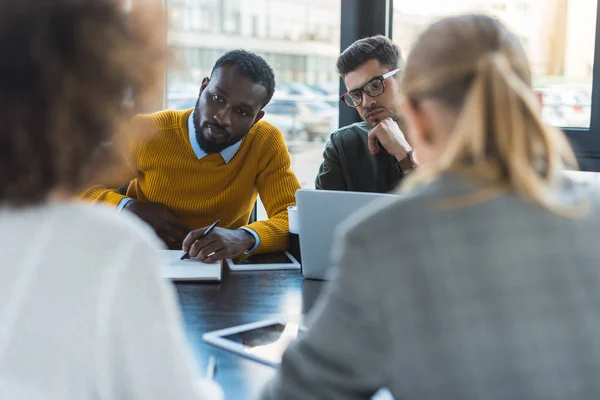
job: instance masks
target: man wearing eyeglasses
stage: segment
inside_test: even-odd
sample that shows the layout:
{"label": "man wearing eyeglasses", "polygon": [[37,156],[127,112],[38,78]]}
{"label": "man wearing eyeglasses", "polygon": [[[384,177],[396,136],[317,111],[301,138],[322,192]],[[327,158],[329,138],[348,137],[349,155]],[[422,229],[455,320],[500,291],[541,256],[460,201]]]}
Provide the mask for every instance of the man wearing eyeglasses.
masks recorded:
{"label": "man wearing eyeglasses", "polygon": [[418,165],[413,150],[401,130],[402,125],[400,87],[400,74],[403,61],[399,47],[383,35],[357,40],[341,54],[337,61],[337,69],[344,80],[347,91],[341,99],[347,106],[356,109],[363,121],[339,129],[332,134],[323,154],[324,159],[316,179],[316,189],[337,190],[386,193],[393,190],[405,175]]}

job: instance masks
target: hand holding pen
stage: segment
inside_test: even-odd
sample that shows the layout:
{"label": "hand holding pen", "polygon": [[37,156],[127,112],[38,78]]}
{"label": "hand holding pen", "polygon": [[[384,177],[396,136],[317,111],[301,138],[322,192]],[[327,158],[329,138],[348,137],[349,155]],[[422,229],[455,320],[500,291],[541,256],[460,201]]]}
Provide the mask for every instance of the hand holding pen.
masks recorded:
{"label": "hand holding pen", "polygon": [[254,249],[260,240],[257,234],[249,228],[245,227],[238,229],[228,229],[220,227],[216,227],[216,223],[207,228],[203,228],[190,232],[185,239],[183,243],[183,249],[189,257],[201,261],[208,263],[212,263],[226,259],[235,259],[244,255],[247,250]]}
{"label": "hand holding pen", "polygon": [[[220,221],[221,220],[216,220],[213,224],[208,227],[201,235],[201,236],[194,241],[192,245],[189,246],[189,247],[181,257],[180,259],[183,260],[189,258],[190,258],[190,256],[189,252],[193,245],[195,244],[201,239],[205,237],[217,226]],[[184,249],[185,247],[185,240],[184,242]],[[187,238],[186,236],[186,240],[187,242]]]}

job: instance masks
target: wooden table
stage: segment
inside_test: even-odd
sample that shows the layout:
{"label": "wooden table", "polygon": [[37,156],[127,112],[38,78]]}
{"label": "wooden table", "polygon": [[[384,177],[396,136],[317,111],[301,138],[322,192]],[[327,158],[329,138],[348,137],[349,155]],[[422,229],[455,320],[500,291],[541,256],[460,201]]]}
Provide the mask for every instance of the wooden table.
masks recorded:
{"label": "wooden table", "polygon": [[202,373],[204,373],[209,354],[218,357],[218,365],[216,380],[224,389],[226,399],[251,399],[256,397],[267,380],[274,375],[274,369],[204,343],[201,336],[205,332],[272,318],[280,318],[289,321],[301,323],[303,315],[310,309],[322,289],[324,282],[304,279],[300,272],[278,271],[231,272],[225,267],[223,271],[223,278],[220,284],[177,283],[176,287],[185,323],[186,332]]}

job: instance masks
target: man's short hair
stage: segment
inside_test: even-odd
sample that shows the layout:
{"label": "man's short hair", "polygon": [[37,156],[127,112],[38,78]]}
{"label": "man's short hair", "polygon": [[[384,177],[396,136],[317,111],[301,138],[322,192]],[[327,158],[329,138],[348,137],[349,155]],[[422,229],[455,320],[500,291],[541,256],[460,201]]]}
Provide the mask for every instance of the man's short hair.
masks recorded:
{"label": "man's short hair", "polygon": [[217,60],[211,72],[211,77],[218,70],[224,66],[233,65],[240,74],[255,83],[261,85],[267,89],[267,96],[263,103],[263,107],[269,103],[274,93],[275,87],[275,78],[273,70],[265,60],[257,54],[243,50],[234,50],[226,53]]}
{"label": "man's short hair", "polygon": [[399,46],[383,35],[378,35],[358,40],[352,44],[345,50],[341,54],[338,59],[336,65],[338,73],[343,76],[355,70],[365,63],[373,59],[378,60],[381,65],[391,70],[402,68],[404,63]]}

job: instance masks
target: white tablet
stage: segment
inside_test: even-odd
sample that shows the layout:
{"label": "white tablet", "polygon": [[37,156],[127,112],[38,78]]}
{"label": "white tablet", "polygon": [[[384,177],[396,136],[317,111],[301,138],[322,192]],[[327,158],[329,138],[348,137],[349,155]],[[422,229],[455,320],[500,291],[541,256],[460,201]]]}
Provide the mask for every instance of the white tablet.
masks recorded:
{"label": "white tablet", "polygon": [[275,320],[268,320],[247,324],[216,331],[205,333],[202,339],[207,343],[216,346],[269,366],[276,367],[280,364],[282,355],[290,342],[296,339],[299,335],[306,331],[305,328],[294,323]]}
{"label": "white tablet", "polygon": [[267,270],[299,270],[301,267],[300,263],[287,251],[283,251],[283,252],[260,254],[253,255],[243,260],[236,263],[230,259],[225,260],[231,271],[244,271]]}

